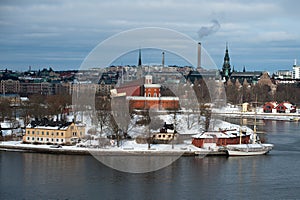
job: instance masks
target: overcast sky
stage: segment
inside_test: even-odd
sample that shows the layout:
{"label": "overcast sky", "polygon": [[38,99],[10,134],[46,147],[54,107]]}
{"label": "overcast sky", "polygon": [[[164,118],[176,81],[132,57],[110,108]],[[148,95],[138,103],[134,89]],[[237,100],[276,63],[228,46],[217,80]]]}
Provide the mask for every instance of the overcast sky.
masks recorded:
{"label": "overcast sky", "polygon": [[[244,1],[203,1],[199,0],[189,1],[182,1],[160,0],[154,1],[118,0],[104,1],[92,0],[88,1],[74,0],[51,0],[47,1],[33,0],[20,1],[12,0],[0,0],[0,69],[11,68],[9,69],[26,70],[30,65],[34,69],[49,67],[56,69],[78,69],[89,52],[101,42],[113,35],[133,28],[152,27],[169,28],[187,35],[193,39],[201,42],[218,67],[222,66],[226,42],[228,41],[231,64],[237,70],[242,70],[244,65],[249,70],[266,70],[271,72],[281,69],[291,69],[295,59],[300,59],[300,28],[299,24],[300,14],[300,1],[277,0],[267,1],[259,1],[253,0],[248,3]],[[133,64],[137,63],[137,57],[130,59],[123,59],[122,64]],[[166,64],[176,64],[176,59],[168,59],[166,53]],[[160,58],[157,63],[161,62]]]}

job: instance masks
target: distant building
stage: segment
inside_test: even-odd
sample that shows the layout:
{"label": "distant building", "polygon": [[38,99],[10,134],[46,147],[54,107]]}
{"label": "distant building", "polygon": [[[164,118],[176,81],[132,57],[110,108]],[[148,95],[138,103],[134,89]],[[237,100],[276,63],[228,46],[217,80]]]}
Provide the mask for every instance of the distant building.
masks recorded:
{"label": "distant building", "polygon": [[288,102],[283,102],[279,104],[278,104],[276,108],[275,108],[278,114],[279,113],[295,113],[296,111],[296,106]]}
{"label": "distant building", "polygon": [[296,111],[296,106],[288,102],[283,102],[278,104],[277,102],[266,102],[263,107],[263,112],[266,113],[295,113]]}
{"label": "distant building", "polygon": [[266,102],[263,107],[263,112],[266,113],[275,113],[276,111],[276,109],[275,109],[277,106],[278,105],[277,102]]}
{"label": "distant building", "polygon": [[275,78],[280,79],[291,79],[293,75],[293,72],[290,70],[277,70],[279,71],[275,72]]}
{"label": "distant building", "polygon": [[33,121],[29,124],[26,127],[26,131],[24,136],[23,137],[23,142],[28,143],[53,144],[62,144],[69,145],[81,139],[85,136],[85,126],[82,124],[76,124],[72,122],[58,122],[46,120],[45,119],[41,121]]}
{"label": "distant building", "polygon": [[248,84],[253,85],[257,84],[259,79],[263,74],[263,72],[261,71],[254,71],[250,72],[243,71],[245,72],[232,72],[232,73],[229,79],[234,85],[237,80],[240,83],[244,83],[245,81],[246,80]]}
{"label": "distant building", "polygon": [[295,79],[300,79],[300,66],[297,66],[297,61],[295,60],[293,67],[293,71],[292,78]]}
{"label": "distant building", "polygon": [[0,85],[0,93],[3,94],[18,94],[20,91],[20,82],[19,80],[15,80],[10,79],[6,80],[1,80]]}

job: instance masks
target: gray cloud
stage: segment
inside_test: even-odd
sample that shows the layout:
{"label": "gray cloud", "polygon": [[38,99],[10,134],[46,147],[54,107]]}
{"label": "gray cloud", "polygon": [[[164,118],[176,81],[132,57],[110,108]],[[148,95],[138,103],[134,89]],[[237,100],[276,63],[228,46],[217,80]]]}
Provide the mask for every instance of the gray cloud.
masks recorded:
{"label": "gray cloud", "polygon": [[[0,69],[4,67],[19,67],[31,65],[38,63],[42,65],[69,66],[75,67],[81,64],[81,59],[100,42],[117,33],[128,29],[146,27],[160,27],[173,29],[186,34],[195,39],[201,38],[203,45],[220,67],[223,61],[225,42],[228,41],[233,65],[238,69],[238,66],[248,65],[247,56],[238,56],[242,51],[245,55],[250,54],[249,58],[256,58],[251,61],[249,69],[253,66],[265,65],[276,68],[292,65],[294,57],[300,60],[300,52],[299,48],[300,44],[300,27],[296,26],[300,14],[297,10],[298,1],[285,1],[281,0],[265,1],[254,0],[250,2],[238,0],[221,1],[193,0],[186,2],[175,0],[155,0],[151,1],[139,0],[127,0],[105,1],[91,0],[86,2],[78,0],[47,0],[43,1],[35,0],[20,1],[14,0],[0,1]],[[264,61],[274,57],[283,57],[280,61],[272,63]],[[209,23],[200,28],[197,35],[199,24]],[[270,47],[277,47],[275,51],[270,51]],[[57,62],[49,62],[55,58]],[[290,63],[285,60],[291,59]],[[212,19],[219,19],[210,21]]]}

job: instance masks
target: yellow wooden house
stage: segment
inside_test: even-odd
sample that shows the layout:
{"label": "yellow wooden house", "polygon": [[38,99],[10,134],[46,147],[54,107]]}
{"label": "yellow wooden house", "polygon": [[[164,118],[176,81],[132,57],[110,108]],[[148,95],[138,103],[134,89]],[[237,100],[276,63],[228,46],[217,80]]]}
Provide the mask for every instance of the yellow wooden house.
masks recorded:
{"label": "yellow wooden house", "polygon": [[51,144],[56,144],[69,145],[73,144],[77,141],[85,136],[85,125],[72,122],[48,122],[50,121],[44,122],[37,122],[35,121],[30,123],[30,124],[26,126],[26,132],[24,136],[23,137],[23,141],[24,143],[28,143]]}

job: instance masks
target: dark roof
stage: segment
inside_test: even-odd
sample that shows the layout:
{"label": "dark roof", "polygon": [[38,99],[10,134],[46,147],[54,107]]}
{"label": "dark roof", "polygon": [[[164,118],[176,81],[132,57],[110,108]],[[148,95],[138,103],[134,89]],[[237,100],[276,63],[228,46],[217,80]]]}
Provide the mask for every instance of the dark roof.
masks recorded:
{"label": "dark roof", "polygon": [[42,118],[41,120],[35,119],[37,120],[31,121],[31,124],[30,122],[32,128],[38,126],[42,126],[55,127],[59,127],[59,129],[65,127],[67,127],[72,124],[72,122],[58,121],[56,121],[50,120],[46,118]]}
{"label": "dark roof", "polygon": [[257,76],[255,77],[259,77],[264,73],[261,71],[254,71],[252,72],[232,72],[231,77],[252,77]]}

